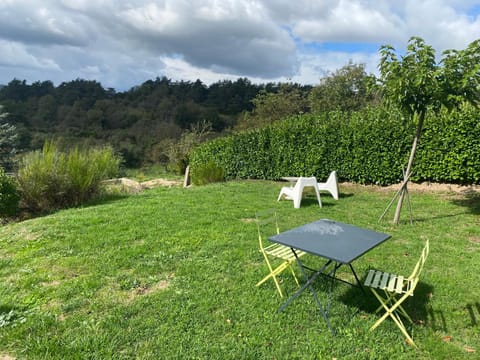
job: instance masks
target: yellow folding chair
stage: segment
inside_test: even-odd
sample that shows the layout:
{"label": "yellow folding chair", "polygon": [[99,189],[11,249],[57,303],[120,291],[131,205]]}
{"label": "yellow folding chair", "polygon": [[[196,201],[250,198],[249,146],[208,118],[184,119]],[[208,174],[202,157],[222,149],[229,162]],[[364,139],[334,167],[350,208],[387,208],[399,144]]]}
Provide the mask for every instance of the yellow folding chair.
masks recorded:
{"label": "yellow folding chair", "polygon": [[[429,253],[429,241],[427,240],[420,257],[409,277],[405,277],[377,270],[369,270],[364,285],[369,288],[381,304],[377,309],[376,313],[383,309],[385,312],[375,323],[369,330],[373,330],[388,317],[391,317],[395,323],[406,337],[408,342],[414,346],[416,346],[412,338],[408,333],[401,319],[400,314],[412,324],[414,323],[403,307],[402,304],[406,299],[413,295],[426,260]],[[380,295],[377,290],[383,290],[384,296]]]}
{"label": "yellow folding chair", "polygon": [[[289,268],[297,286],[300,285],[291,264],[296,261],[294,253],[290,248],[280,244],[272,243],[265,246],[264,242],[268,241],[267,237],[272,235],[279,234],[278,218],[277,213],[273,208],[256,213],[256,221],[258,233],[259,249],[265,260],[269,270],[269,274],[259,281],[256,285],[258,287],[271,278],[274,282],[280,297],[283,297],[283,295],[277,276],[286,269]],[[295,251],[298,257],[302,256],[306,253],[302,251]],[[278,263],[275,268],[272,264],[273,262]]]}

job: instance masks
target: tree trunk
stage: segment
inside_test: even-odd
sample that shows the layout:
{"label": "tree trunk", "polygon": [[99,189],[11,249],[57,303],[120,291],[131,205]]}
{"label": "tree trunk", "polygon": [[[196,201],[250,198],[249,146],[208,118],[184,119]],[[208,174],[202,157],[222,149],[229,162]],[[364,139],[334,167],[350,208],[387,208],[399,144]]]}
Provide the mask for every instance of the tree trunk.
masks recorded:
{"label": "tree trunk", "polygon": [[407,186],[408,180],[410,176],[413,163],[417,147],[421,134],[426,113],[425,109],[424,111],[421,111],[418,117],[418,122],[415,137],[413,142],[409,159],[406,171],[404,174],[404,178],[403,182],[401,186],[401,190],[396,209],[394,217],[394,224],[398,224],[400,219],[400,215]]}

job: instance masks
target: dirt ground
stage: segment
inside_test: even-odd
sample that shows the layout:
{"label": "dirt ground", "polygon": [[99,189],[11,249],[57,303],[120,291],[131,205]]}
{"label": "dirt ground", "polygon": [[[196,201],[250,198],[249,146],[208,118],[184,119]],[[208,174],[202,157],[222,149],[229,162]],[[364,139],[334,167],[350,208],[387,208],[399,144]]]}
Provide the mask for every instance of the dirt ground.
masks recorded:
{"label": "dirt ground", "polygon": [[129,193],[137,193],[145,189],[150,189],[155,187],[164,186],[177,186],[182,185],[182,182],[173,180],[161,179],[162,178],[141,182],[140,182],[127,178],[118,178],[104,181],[104,184],[108,187],[113,187]]}
{"label": "dirt ground", "polygon": [[[415,183],[409,182],[408,189],[411,192],[437,192],[463,194],[475,194],[480,195],[480,185],[475,185],[465,186],[453,184],[447,184],[426,182],[422,183]],[[184,185],[181,181],[171,180],[160,178],[142,182],[137,182],[137,181],[125,178],[109,180],[107,183],[121,186],[125,189],[129,189],[132,192],[138,192],[143,190],[161,186],[180,186]],[[389,192],[397,190],[400,188],[401,184],[396,184],[388,186],[362,185],[346,182],[340,184],[340,186],[351,187],[360,187],[371,188],[372,190]]]}
{"label": "dirt ground", "polygon": [[[409,182],[407,186],[410,192],[441,192],[445,193],[468,194],[480,194],[480,185],[473,185],[465,186],[454,184],[433,183],[429,182],[419,183],[415,183]],[[362,185],[351,183],[343,183],[343,185],[347,186],[361,186],[374,188],[375,190],[388,192],[395,191],[400,189],[401,184],[396,184],[388,186]]]}

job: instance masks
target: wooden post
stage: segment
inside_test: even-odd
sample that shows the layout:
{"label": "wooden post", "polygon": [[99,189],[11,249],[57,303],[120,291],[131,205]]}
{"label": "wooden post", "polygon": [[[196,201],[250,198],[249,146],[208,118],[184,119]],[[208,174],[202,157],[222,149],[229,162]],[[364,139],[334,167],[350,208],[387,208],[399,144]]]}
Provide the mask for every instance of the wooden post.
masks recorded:
{"label": "wooden post", "polygon": [[394,217],[393,223],[396,225],[399,223],[400,217],[400,213],[402,208],[404,197],[408,191],[407,188],[408,179],[411,175],[411,171],[417,147],[421,134],[425,117],[426,110],[420,112],[418,116],[418,122],[415,137],[413,142],[409,159],[406,171],[404,175],[404,181],[402,185]]}
{"label": "wooden post", "polygon": [[189,170],[189,166],[188,164],[185,171],[184,184],[183,182],[183,187],[187,187],[190,186],[190,177],[189,173],[190,169]]}

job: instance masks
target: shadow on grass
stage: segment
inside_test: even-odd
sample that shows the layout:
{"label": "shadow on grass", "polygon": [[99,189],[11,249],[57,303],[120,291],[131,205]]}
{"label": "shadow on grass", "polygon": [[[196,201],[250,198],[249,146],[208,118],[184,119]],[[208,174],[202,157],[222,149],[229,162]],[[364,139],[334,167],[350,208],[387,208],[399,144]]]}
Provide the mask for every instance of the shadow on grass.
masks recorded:
{"label": "shadow on grass", "polygon": [[86,203],[76,206],[71,206],[63,208],[39,211],[32,211],[28,208],[24,208],[20,209],[16,215],[8,218],[2,218],[0,224],[17,223],[24,221],[43,217],[51,215],[63,210],[69,209],[80,208],[88,208],[94,206],[112,203],[126,198],[133,195],[125,194],[107,194],[95,199],[86,202]]}
{"label": "shadow on grass", "polygon": [[79,206],[80,207],[87,207],[101,205],[117,202],[118,201],[126,198],[132,196],[131,194],[125,194],[120,193],[116,194],[107,194],[103,195],[96,199],[91,200],[84,204]]}
{"label": "shadow on grass", "polygon": [[[349,326],[349,322],[360,312],[372,315],[371,320],[373,324],[375,318],[380,318],[385,312],[381,310],[376,312],[380,305],[379,301],[368,288],[364,288],[364,291],[358,287],[348,285],[342,282],[334,281],[332,293],[330,294],[331,281],[323,277],[318,278],[328,281],[316,281],[313,285],[322,305],[329,308],[329,319],[336,331]],[[443,311],[434,309],[430,300],[432,297],[434,287],[429,284],[423,282],[419,282],[416,288],[415,294],[404,301],[402,305],[413,321],[415,325],[428,326],[434,331],[448,332],[447,323]],[[478,320],[475,311],[480,315],[480,303],[468,304],[466,307],[470,315],[472,326],[476,326]],[[310,297],[311,306],[316,306],[315,301],[313,300],[311,291],[307,287],[301,297]],[[407,331],[411,332],[411,324],[405,321]],[[363,285],[364,278],[360,280]],[[387,319],[384,321],[391,321],[391,319]]]}
{"label": "shadow on grass", "polygon": [[[432,308],[431,299],[433,292],[433,286],[423,282],[419,282],[415,290],[414,296],[410,297],[403,302],[402,305],[407,313],[411,317],[415,324],[430,326],[434,330],[438,330],[447,331],[447,326],[444,315],[441,311],[436,311]],[[360,288],[349,286],[346,292],[339,296],[337,300],[351,307],[356,307],[360,311],[373,315],[381,305],[378,300],[368,288],[364,288],[364,293]],[[385,313],[381,309],[377,314],[378,318]],[[365,279],[361,279],[362,285]],[[383,295],[382,291],[378,292]]]}
{"label": "shadow on grass", "polygon": [[[307,194],[309,195],[304,196],[301,201],[301,207],[304,206],[317,206],[318,208],[318,201],[315,195]],[[338,201],[334,199],[330,196],[327,194],[323,195],[322,193],[321,198],[322,207],[329,207],[338,205]],[[340,200],[341,202],[342,198],[347,198],[355,195],[351,194],[339,194],[340,197],[339,202]]]}
{"label": "shadow on grass", "polygon": [[17,307],[2,305],[0,305],[0,328],[6,326],[13,325],[16,323],[21,323],[25,322],[26,319],[24,315],[26,309],[22,309]]}
{"label": "shadow on grass", "polygon": [[[302,199],[300,207],[311,207],[309,206],[315,207],[319,207],[318,200],[317,201],[316,197],[304,197]],[[331,202],[326,202],[323,200],[320,202],[322,203],[322,207],[328,207],[333,206],[336,205]]]}
{"label": "shadow on grass", "polygon": [[468,209],[472,214],[476,215],[480,215],[480,192],[472,191],[470,191],[465,193],[464,197],[460,199],[455,199],[451,201],[456,205],[468,208]]}
{"label": "shadow on grass", "polygon": [[340,193],[339,196],[339,200],[346,198],[352,197],[355,195],[352,193]]}
{"label": "shadow on grass", "polygon": [[474,304],[468,303],[466,306],[470,319],[470,325],[473,327],[478,325],[480,320],[480,303],[476,302]]}
{"label": "shadow on grass", "polygon": [[[426,217],[420,218],[413,216],[413,222],[422,222],[439,219],[444,219],[453,217],[462,216],[468,213],[475,215],[480,215],[480,192],[470,191],[470,192],[466,192],[462,198],[456,198],[451,200],[452,203],[458,206],[466,208],[466,210],[462,211],[452,214],[442,215],[438,215],[430,217]],[[406,216],[405,219],[409,219]],[[408,220],[404,220],[405,223]]]}
{"label": "shadow on grass", "polygon": [[[418,223],[428,222],[434,220],[441,219],[445,219],[449,218],[462,216],[466,214],[466,213],[467,212],[464,211],[453,214],[440,215],[436,215],[429,217],[418,217],[414,215],[412,217],[413,224]],[[410,218],[406,216],[404,216],[404,218],[399,222],[402,224],[410,224]]]}

